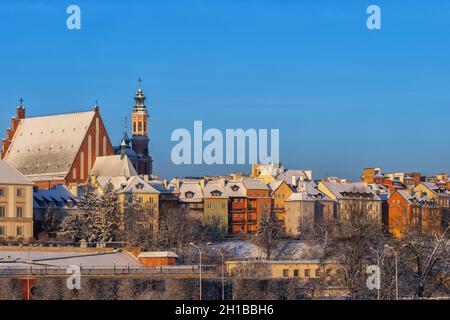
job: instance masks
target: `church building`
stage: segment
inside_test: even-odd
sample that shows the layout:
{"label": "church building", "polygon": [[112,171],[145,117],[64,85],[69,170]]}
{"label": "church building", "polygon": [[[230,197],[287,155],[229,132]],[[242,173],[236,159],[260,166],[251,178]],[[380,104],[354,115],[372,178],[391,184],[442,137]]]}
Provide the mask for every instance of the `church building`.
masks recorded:
{"label": "church building", "polygon": [[141,87],[141,81],[139,78],[139,86],[135,96],[135,104],[131,112],[132,126],[132,138],[130,139],[126,129],[125,131],[120,146],[115,147],[115,153],[120,154],[125,153],[133,165],[139,175],[152,175],[153,171],[152,159],[149,153],[149,140],[148,121],[149,117],[148,110],[145,104],[146,98]]}
{"label": "church building", "polygon": [[1,157],[35,184],[38,188],[49,189],[58,184],[70,185],[85,183],[91,173],[96,157],[114,155],[114,150],[99,112],[99,105],[95,105],[92,111],[27,118],[22,98],[17,108],[16,116],[12,118],[11,128],[7,128],[7,136],[2,141],[2,148]]}

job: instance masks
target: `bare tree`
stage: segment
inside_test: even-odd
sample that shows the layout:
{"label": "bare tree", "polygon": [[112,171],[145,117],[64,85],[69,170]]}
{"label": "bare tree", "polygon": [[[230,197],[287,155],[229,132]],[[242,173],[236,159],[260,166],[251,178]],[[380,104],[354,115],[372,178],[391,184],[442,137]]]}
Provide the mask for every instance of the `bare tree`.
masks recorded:
{"label": "bare tree", "polygon": [[339,265],[339,279],[342,284],[347,287],[349,295],[354,299],[371,297],[372,293],[367,290],[365,279],[366,274],[365,272],[371,253],[370,248],[376,246],[383,241],[383,236],[381,226],[369,213],[366,205],[366,201],[360,200],[352,200],[347,203],[348,210],[346,218],[342,219],[337,223],[336,230],[336,235],[333,240],[331,248],[333,253],[331,258],[335,259]]}
{"label": "bare tree", "polygon": [[277,223],[275,215],[265,210],[261,214],[260,220],[258,224],[258,228],[257,233],[253,239],[254,244],[263,250],[268,260],[272,259],[271,258],[273,249],[275,248],[278,241],[281,237],[282,233],[282,229],[278,223]]}
{"label": "bare tree", "polygon": [[[445,281],[445,276],[447,275],[449,263],[449,248],[450,242],[449,238],[450,232],[448,226],[439,236],[435,236],[422,232],[417,228],[409,228],[403,231],[404,236],[397,241],[397,245],[401,269],[403,276],[402,286],[405,290],[413,299],[417,298],[430,297],[435,295],[436,285],[440,284],[441,280]],[[440,276],[444,275],[444,279]]]}

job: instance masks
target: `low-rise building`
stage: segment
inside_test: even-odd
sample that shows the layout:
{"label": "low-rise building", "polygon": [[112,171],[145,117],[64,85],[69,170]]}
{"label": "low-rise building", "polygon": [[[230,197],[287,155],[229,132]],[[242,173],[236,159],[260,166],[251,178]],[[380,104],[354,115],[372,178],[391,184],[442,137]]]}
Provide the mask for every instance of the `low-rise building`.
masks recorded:
{"label": "low-rise building", "polygon": [[203,192],[204,208],[204,212],[203,221],[204,225],[220,229],[223,233],[228,232],[228,218],[229,214],[228,207],[229,198],[227,195],[225,188],[225,181],[221,180],[216,180],[214,181],[209,181],[205,186]]}
{"label": "low-rise building", "polygon": [[0,239],[9,239],[16,240],[20,239],[29,240],[33,237],[33,182],[26,178],[17,170],[7,163],[6,161],[0,160]]}
{"label": "low-rise building", "polygon": [[341,220],[345,220],[349,219],[352,212],[356,210],[367,213],[368,217],[381,226],[382,226],[382,200],[377,194],[364,183],[348,183],[328,182],[320,181],[317,188],[328,197],[337,202],[337,219]]}

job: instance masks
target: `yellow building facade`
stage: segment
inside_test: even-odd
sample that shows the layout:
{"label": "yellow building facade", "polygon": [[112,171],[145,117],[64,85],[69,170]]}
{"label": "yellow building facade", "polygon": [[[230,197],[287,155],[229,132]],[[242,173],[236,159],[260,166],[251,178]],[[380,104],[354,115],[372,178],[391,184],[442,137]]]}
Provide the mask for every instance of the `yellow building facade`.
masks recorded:
{"label": "yellow building facade", "polygon": [[5,161],[0,161],[0,238],[15,240],[19,239],[28,240],[33,237],[33,183],[27,179],[15,169],[7,164]]}

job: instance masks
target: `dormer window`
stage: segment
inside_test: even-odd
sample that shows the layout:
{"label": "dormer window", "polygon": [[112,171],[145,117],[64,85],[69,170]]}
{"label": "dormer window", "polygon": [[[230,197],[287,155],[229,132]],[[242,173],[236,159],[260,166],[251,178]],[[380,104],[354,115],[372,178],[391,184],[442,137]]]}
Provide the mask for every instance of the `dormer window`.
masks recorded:
{"label": "dormer window", "polygon": [[138,190],[142,190],[144,188],[144,184],[141,183],[137,183],[139,184],[136,184],[136,187]]}
{"label": "dormer window", "polygon": [[217,197],[221,196],[222,192],[221,192],[217,190],[213,191],[212,190],[211,194],[213,197]]}
{"label": "dormer window", "polygon": [[188,198],[193,198],[194,197],[194,193],[190,191],[189,191],[185,193],[185,197]]}
{"label": "dormer window", "polygon": [[237,192],[239,190],[239,186],[235,185],[234,185],[230,188],[235,192]]}

